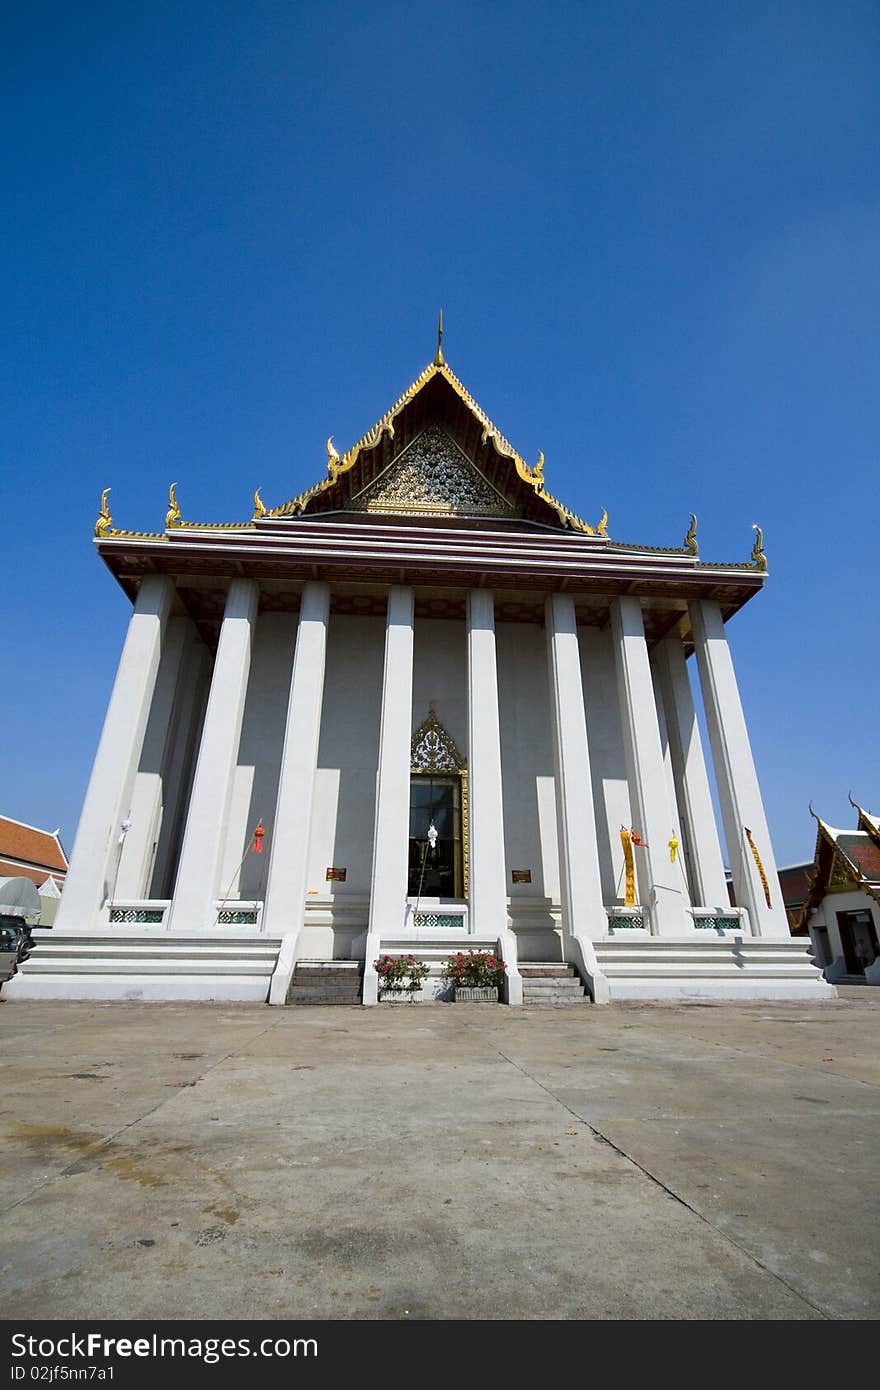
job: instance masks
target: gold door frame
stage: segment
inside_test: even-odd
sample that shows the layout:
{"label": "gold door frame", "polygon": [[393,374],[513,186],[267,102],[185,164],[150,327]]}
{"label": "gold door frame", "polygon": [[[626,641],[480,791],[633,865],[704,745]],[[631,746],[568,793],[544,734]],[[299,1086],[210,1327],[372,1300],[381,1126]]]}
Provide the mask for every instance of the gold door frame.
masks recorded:
{"label": "gold door frame", "polygon": [[469,897],[470,847],[469,840],[469,797],[468,774],[466,763],[457,746],[438,718],[434,706],[430,703],[428,716],[413,734],[411,745],[411,775],[422,774],[432,774],[440,776],[457,776],[460,780],[460,808],[462,855],[462,895],[466,901]]}

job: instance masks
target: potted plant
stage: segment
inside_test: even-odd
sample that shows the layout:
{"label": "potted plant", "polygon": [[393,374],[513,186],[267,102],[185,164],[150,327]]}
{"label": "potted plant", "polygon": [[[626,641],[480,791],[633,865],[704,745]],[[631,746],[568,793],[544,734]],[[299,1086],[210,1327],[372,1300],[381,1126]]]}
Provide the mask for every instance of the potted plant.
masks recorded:
{"label": "potted plant", "polygon": [[382,955],[373,963],[379,978],[378,990],[380,1000],[394,1002],[404,1000],[411,1003],[421,988],[422,983],[429,973],[429,966],[411,955]]}
{"label": "potted plant", "polygon": [[500,987],[506,974],[506,966],[493,952],[470,948],[467,952],[459,952],[447,961],[442,972],[442,978],[452,983],[455,1002],[498,1002]]}

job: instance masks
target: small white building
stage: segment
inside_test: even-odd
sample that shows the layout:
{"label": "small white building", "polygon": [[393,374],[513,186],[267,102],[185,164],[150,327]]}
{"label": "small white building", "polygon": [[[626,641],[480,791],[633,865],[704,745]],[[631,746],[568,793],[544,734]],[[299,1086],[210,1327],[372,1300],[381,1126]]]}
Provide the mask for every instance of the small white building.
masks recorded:
{"label": "small white building", "polygon": [[835,829],[817,817],[817,840],[807,896],[795,932],[809,932],[816,961],[823,968],[826,979],[839,983],[880,984],[880,820],[853,802],[858,815],[857,830]]}
{"label": "small white building", "polygon": [[[438,964],[461,945],[492,945],[508,964],[507,1002],[522,1001],[521,965],[569,962],[594,999],[677,997],[822,997],[833,993],[789,930],[728,642],[727,622],[762,588],[767,575],[760,531],[749,562],[715,563],[699,559],[695,517],[682,545],[660,550],[614,539],[605,515],[590,525],[549,493],[541,458],[531,466],[515,451],[450,370],[438,342],[437,356],[366,434],[341,456],[329,439],[324,473],[307,492],[269,508],[255,492],[253,517],[232,525],[185,520],[173,486],[163,533],[116,530],[104,494],[94,545],[134,608],[91,777],[54,933],[13,982],[10,997],[246,998],[285,1003],[295,967],[363,980],[363,1003],[375,1003],[378,953],[407,950]],[[699,673],[738,908],[731,908],[688,667],[692,657]]]}

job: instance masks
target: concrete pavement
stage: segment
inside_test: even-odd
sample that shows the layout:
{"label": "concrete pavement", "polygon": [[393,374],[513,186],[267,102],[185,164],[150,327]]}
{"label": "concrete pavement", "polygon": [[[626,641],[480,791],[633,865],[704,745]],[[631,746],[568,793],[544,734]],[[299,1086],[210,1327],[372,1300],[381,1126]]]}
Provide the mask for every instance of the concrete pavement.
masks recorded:
{"label": "concrete pavement", "polygon": [[0,1004],[6,1066],[0,1117],[4,1166],[0,1290],[31,1317],[62,1318],[873,1318],[879,1314],[880,991],[854,989],[830,1004],[627,1005],[561,1010],[436,1005],[270,1009],[260,1006]]}

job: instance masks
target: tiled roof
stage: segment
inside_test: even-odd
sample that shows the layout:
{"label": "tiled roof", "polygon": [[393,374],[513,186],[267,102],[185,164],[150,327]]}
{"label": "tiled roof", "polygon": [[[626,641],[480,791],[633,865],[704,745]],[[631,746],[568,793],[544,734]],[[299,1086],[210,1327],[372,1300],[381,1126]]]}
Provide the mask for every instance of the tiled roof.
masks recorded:
{"label": "tiled roof", "polygon": [[783,902],[786,908],[801,906],[808,898],[814,867],[813,860],[806,864],[786,867],[778,870],[778,875]]}
{"label": "tiled roof", "polygon": [[0,878],[13,877],[26,877],[40,887],[50,875],[59,887],[63,887],[64,881],[64,873],[49,874],[45,869],[37,869],[23,866],[0,858]]}
{"label": "tiled roof", "polygon": [[[67,859],[62,847],[54,834],[5,817],[0,817],[0,857],[7,857],[46,869],[59,870],[63,876],[67,869]],[[11,872],[22,872],[18,869]]]}
{"label": "tiled roof", "polygon": [[880,882],[880,846],[865,832],[842,832],[836,838],[837,846],[856,867],[863,878],[870,882]]}

